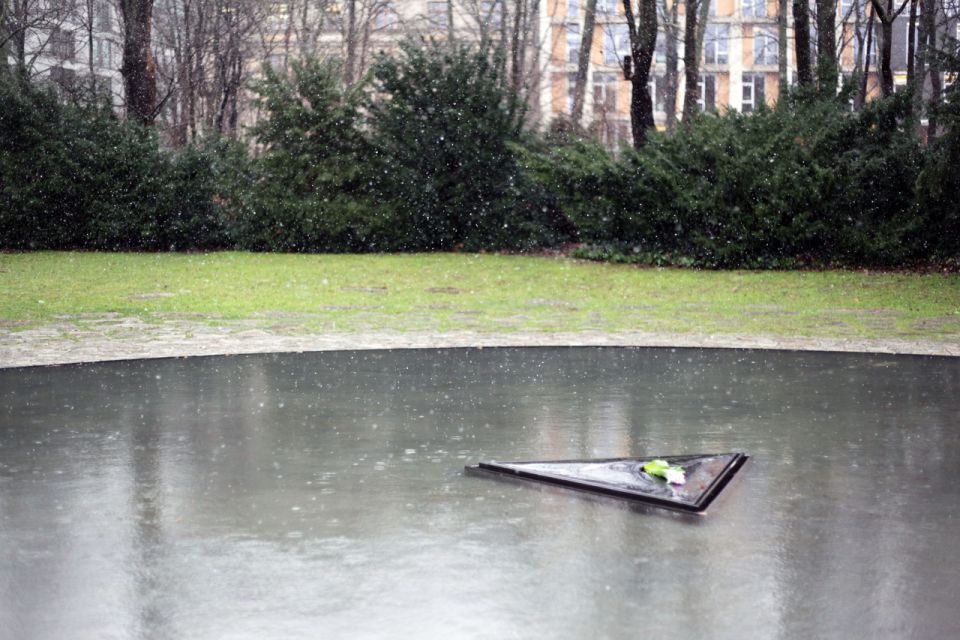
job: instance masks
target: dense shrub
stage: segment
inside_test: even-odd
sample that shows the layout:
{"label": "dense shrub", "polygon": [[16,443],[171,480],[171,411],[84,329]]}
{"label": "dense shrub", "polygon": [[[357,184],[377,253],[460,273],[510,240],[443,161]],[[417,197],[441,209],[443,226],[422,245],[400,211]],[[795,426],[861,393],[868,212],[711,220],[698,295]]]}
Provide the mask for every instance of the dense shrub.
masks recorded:
{"label": "dense shrub", "polygon": [[[936,258],[960,263],[960,82],[955,81],[946,89],[946,99],[935,108],[933,115],[944,129],[943,135],[931,144],[926,165],[919,177],[917,186],[918,208],[923,216],[924,243]],[[955,40],[948,40],[952,50],[942,53],[941,67],[955,74],[960,73],[960,44]]]}
{"label": "dense shrub", "polygon": [[376,93],[368,105],[374,153],[371,180],[380,202],[388,203],[396,213],[394,232],[395,248],[407,250],[506,248],[525,248],[556,243],[568,232],[545,189],[534,183],[520,167],[516,146],[521,136],[522,115],[518,101],[504,86],[497,63],[481,52],[465,48],[443,49],[437,46],[417,47],[407,43],[397,58],[379,57],[373,68]]}
{"label": "dense shrub", "polygon": [[107,107],[66,105],[47,92],[0,75],[0,248],[24,249],[189,250],[233,247],[265,251],[339,251],[524,249],[558,244],[574,237],[585,244],[578,254],[593,259],[714,267],[782,268],[803,265],[895,265],[918,261],[960,259],[960,91],[955,84],[935,115],[945,133],[925,151],[916,138],[905,95],[874,102],[852,115],[841,102],[789,95],[776,107],[748,115],[699,116],[672,135],[654,132],[643,150],[623,149],[616,155],[560,129],[542,140],[522,130],[523,113],[501,77],[499,61],[472,49],[405,46],[398,58],[378,58],[368,85],[344,92],[336,64],[311,60],[295,66],[289,78],[267,69],[258,89],[263,117],[240,142],[213,138],[174,152],[160,148],[155,132],[121,121]]}
{"label": "dense shrub", "polygon": [[252,137],[262,148],[262,154],[235,174],[230,230],[238,247],[266,251],[352,251],[378,249],[384,246],[385,230],[392,227],[392,211],[389,206],[378,206],[369,195],[367,162],[371,151],[361,131],[358,93],[342,91],[338,66],[332,62],[309,61],[293,65],[291,78],[285,78],[267,67],[264,80],[256,85],[265,116],[251,130]]}
{"label": "dense shrub", "polygon": [[119,121],[106,105],[79,106],[62,104],[52,93],[6,78],[0,82],[0,247],[24,249],[90,248],[97,249],[185,249],[221,246],[225,239],[215,203],[210,163],[202,150],[188,149],[175,155],[160,150],[154,133],[135,125]]}
{"label": "dense shrub", "polygon": [[915,250],[916,221],[914,184],[922,163],[921,149],[904,122],[906,100],[878,101],[856,114],[848,114],[835,102],[785,99],[778,107],[747,115],[732,112],[721,117],[701,116],[677,135],[656,134],[643,150],[623,149],[616,163],[588,143],[579,141],[530,161],[540,182],[557,193],[567,214],[579,225],[582,240],[602,247],[586,250],[589,255],[614,255],[625,252],[638,260],[667,260],[680,255],[698,265],[716,267],[749,267],[792,266],[800,263],[893,264],[908,258]]}

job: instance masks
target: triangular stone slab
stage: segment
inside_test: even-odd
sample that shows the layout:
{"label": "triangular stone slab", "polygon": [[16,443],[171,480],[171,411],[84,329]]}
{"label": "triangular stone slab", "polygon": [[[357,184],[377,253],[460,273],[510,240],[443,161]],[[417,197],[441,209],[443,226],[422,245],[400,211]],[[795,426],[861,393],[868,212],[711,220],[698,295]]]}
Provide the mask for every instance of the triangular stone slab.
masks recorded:
{"label": "triangular stone slab", "polygon": [[[654,456],[634,458],[507,462],[484,462],[467,467],[468,472],[487,472],[520,479],[539,481],[685,511],[703,512],[749,457],[741,453],[723,453],[675,456]],[[687,483],[681,485],[673,485],[660,478],[651,476],[642,470],[644,463],[656,459],[661,459],[684,468]]]}

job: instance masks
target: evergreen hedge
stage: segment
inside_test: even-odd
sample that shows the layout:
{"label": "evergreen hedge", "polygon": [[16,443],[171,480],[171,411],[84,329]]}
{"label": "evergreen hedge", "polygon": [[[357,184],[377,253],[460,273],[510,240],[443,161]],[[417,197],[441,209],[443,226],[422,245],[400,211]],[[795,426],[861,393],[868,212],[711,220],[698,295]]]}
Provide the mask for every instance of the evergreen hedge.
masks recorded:
{"label": "evergreen hedge", "polygon": [[290,78],[267,70],[257,89],[265,117],[251,130],[248,142],[212,140],[175,151],[162,150],[155,133],[117,119],[108,107],[64,105],[53,94],[9,79],[0,79],[0,249],[184,250],[234,248],[262,251],[348,251],[528,249],[578,240],[582,257],[633,262],[727,268],[785,268],[804,265],[885,266],[960,259],[960,98],[955,87],[938,115],[947,133],[928,149],[918,144],[904,97],[874,102],[858,113],[848,113],[842,103],[787,95],[776,107],[748,115],[699,116],[675,134],[654,133],[644,150],[623,149],[615,157],[590,140],[537,138],[523,131],[520,105],[505,88],[497,62],[472,50],[406,46],[398,58],[380,57],[371,70],[371,90],[342,91],[337,65],[310,60],[294,67]]}

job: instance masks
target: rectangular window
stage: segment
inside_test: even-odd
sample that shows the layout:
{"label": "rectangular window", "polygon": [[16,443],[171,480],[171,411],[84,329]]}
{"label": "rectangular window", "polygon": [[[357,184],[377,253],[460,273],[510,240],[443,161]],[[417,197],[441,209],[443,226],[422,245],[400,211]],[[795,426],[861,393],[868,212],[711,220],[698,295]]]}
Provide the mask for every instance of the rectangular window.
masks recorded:
{"label": "rectangular window", "polygon": [[657,38],[655,42],[655,63],[665,63],[666,59],[666,35],[662,32],[658,30],[657,34]]}
{"label": "rectangular window", "polygon": [[597,6],[596,10],[598,14],[605,15],[615,15],[617,12],[617,0],[597,0]]}
{"label": "rectangular window", "polygon": [[767,17],[767,11],[766,0],[742,0],[742,16],[761,17]]}
{"label": "rectangular window", "polygon": [[61,18],[65,17],[69,14],[73,14],[75,10],[75,0],[51,0],[49,6],[56,15]]}
{"label": "rectangular window", "polygon": [[663,112],[665,109],[666,95],[665,97],[666,83],[662,76],[651,75],[648,85],[648,89],[653,103],[655,112]]}
{"label": "rectangular window", "polygon": [[610,114],[615,113],[616,109],[616,90],[618,82],[618,74],[594,72],[593,77],[593,107],[595,115]]}
{"label": "rectangular window", "polygon": [[698,105],[701,111],[714,112],[716,109],[716,76],[708,74],[699,76],[698,87],[699,90]]}
{"label": "rectangular window", "polygon": [[627,25],[623,24],[614,24],[605,26],[604,31],[604,63],[609,65],[616,64],[620,64],[623,56],[630,54],[629,31]]}
{"label": "rectangular window", "polygon": [[580,12],[579,0],[568,0],[567,7],[567,17],[578,17]]}
{"label": "rectangular window", "polygon": [[330,33],[337,33],[342,32],[342,14],[340,13],[338,5],[333,5],[325,11],[321,28],[323,32]]}
{"label": "rectangular window", "polygon": [[[854,61],[860,60],[862,64],[866,64],[867,60],[863,60],[861,49],[866,46],[866,29],[863,29],[862,38],[862,43],[860,38],[856,37],[853,39],[854,49]],[[872,69],[876,68],[877,62],[877,45],[875,36],[871,40],[870,49],[868,53],[869,64]]]}
{"label": "rectangular window", "polygon": [[577,73],[575,72],[567,73],[567,113],[572,114]]}
{"label": "rectangular window", "polygon": [[395,2],[389,1],[380,7],[375,16],[375,27],[377,30],[390,31],[395,31],[399,25],[399,16],[397,12]]}
{"label": "rectangular window", "polygon": [[268,20],[268,24],[271,30],[275,32],[281,32],[285,30],[287,26],[289,18],[289,5],[285,3],[272,3],[269,9]]}
{"label": "rectangular window", "polygon": [[94,54],[95,64],[100,67],[112,68],[112,45],[110,41],[103,38],[94,38]]}
{"label": "rectangular window", "polygon": [[744,74],[742,84],[742,112],[747,113],[755,111],[761,105],[765,103],[765,76],[761,74]]}
{"label": "rectangular window", "polygon": [[446,29],[448,25],[448,11],[447,2],[441,1],[432,1],[427,3],[429,26],[433,29]]}
{"label": "rectangular window", "polygon": [[[905,65],[909,66],[910,51],[909,50],[910,25],[909,20],[909,13],[905,12],[907,15],[904,28],[905,38],[904,42],[905,56]],[[915,49],[919,46],[920,38],[920,28],[921,22],[920,5],[918,2],[917,9],[917,13],[915,25],[914,42]]]}
{"label": "rectangular window", "polygon": [[717,14],[716,0],[709,0],[710,2],[708,10],[708,15],[714,18]]}
{"label": "rectangular window", "polygon": [[50,42],[53,55],[63,60],[73,60],[75,55],[74,32],[58,28],[54,28],[51,33]]}
{"label": "rectangular window", "polygon": [[756,32],[753,39],[754,57],[754,64],[765,65],[772,65],[778,63],[778,45],[776,37],[770,33],[762,30]]}
{"label": "rectangular window", "polygon": [[503,4],[501,0],[482,0],[481,5],[481,20],[490,27],[498,30],[502,27],[503,21]]}
{"label": "rectangular window", "polygon": [[706,27],[704,39],[704,64],[727,64],[729,59],[728,47],[729,45],[729,25],[723,24],[711,24]]}
{"label": "rectangular window", "polygon": [[578,64],[581,41],[580,28],[579,24],[573,23],[568,23],[566,27],[567,57],[567,62],[571,64]]}
{"label": "rectangular window", "polygon": [[105,0],[99,0],[94,6],[94,21],[95,29],[106,32],[111,32],[113,28],[112,25],[111,5]]}
{"label": "rectangular window", "polygon": [[76,83],[76,73],[74,70],[65,68],[60,66],[50,67],[49,74],[50,80],[62,94],[69,93],[74,90]]}

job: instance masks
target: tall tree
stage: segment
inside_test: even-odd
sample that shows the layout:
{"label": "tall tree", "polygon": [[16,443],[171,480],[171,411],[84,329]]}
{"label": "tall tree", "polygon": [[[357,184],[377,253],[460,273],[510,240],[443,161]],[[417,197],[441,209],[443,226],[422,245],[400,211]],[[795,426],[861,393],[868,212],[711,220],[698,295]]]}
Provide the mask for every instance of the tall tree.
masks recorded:
{"label": "tall tree", "polygon": [[581,127],[586,90],[587,78],[591,52],[592,52],[597,0],[587,0],[585,8],[584,23],[578,59],[578,63],[571,114],[571,119],[576,130]]}
{"label": "tall tree", "polygon": [[677,101],[679,85],[679,45],[680,39],[679,28],[679,0],[664,0],[660,5],[665,45],[664,101],[665,124],[668,131],[673,131],[676,125],[677,115]]}
{"label": "tall tree", "polygon": [[151,46],[152,34],[152,19],[154,0],[120,0],[119,5],[123,29],[123,47],[121,71],[124,82],[127,112],[129,117],[143,124],[149,125],[153,123],[156,113],[157,92],[156,87],[156,68]]}
{"label": "tall tree", "polygon": [[880,75],[881,96],[887,97],[893,94],[894,84],[892,65],[892,45],[893,23],[906,7],[910,0],[903,0],[899,7],[895,9],[895,0],[870,0],[880,25],[879,51],[878,60]]}
{"label": "tall tree", "polygon": [[832,97],[836,95],[839,76],[839,70],[837,60],[836,22],[837,0],[816,0],[817,12],[816,16],[817,28],[817,78],[818,94],[827,97]]}
{"label": "tall tree", "polygon": [[628,78],[632,84],[630,111],[633,142],[635,148],[641,148],[647,143],[647,130],[654,127],[653,104],[648,85],[657,36],[657,13],[656,0],[637,0],[637,13],[635,17],[631,0],[623,0],[630,42],[632,68]]}
{"label": "tall tree", "polygon": [[699,96],[699,64],[702,57],[703,42],[709,10],[710,0],[686,0],[685,17],[684,42],[685,93],[684,97],[683,120],[688,123],[696,112],[698,107],[697,100]]}
{"label": "tall tree", "polygon": [[788,0],[778,0],[777,18],[778,32],[778,85],[781,92],[787,87],[789,82],[788,73]]}
{"label": "tall tree", "polygon": [[811,53],[809,23],[809,0],[793,0],[793,8],[795,43],[795,48],[798,85],[803,86],[813,86],[813,77],[810,51]]}

